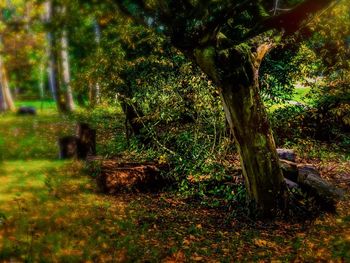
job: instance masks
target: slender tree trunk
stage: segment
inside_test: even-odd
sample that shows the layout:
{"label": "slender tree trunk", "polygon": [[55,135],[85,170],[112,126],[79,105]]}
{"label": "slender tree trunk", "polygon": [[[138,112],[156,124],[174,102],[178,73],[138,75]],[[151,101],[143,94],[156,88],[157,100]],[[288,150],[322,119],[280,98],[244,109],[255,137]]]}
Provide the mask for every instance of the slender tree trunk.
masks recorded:
{"label": "slender tree trunk", "polygon": [[49,85],[52,96],[56,103],[58,108],[59,108],[58,99],[59,96],[58,91],[58,86],[57,88],[58,83],[56,65],[55,59],[53,55],[53,37],[51,32],[47,32],[47,40],[48,44],[47,48],[48,62],[48,67],[47,69],[48,73]]}
{"label": "slender tree trunk", "polygon": [[89,106],[92,108],[94,108],[97,103],[97,93],[96,86],[94,82],[90,82],[89,85]]}
{"label": "slender tree trunk", "polygon": [[3,91],[1,83],[0,84],[0,112],[3,112],[7,110],[7,106],[6,102],[4,98]]}
{"label": "slender tree trunk", "polygon": [[235,140],[240,156],[243,174],[246,186],[250,199],[254,201],[258,209],[262,211],[265,215],[271,215],[285,195],[285,186],[280,166],[275,144],[265,108],[259,94],[259,89],[258,74],[260,63],[267,50],[266,48],[262,48],[254,54],[250,52],[249,48],[243,46],[239,46],[234,48],[218,51],[213,46],[195,50],[195,55],[197,62],[200,66],[219,86],[222,99],[227,120],[234,135]]}
{"label": "slender tree trunk", "polygon": [[16,109],[10,90],[8,80],[6,71],[4,63],[2,57],[1,53],[0,56],[0,80],[1,94],[0,98],[2,101],[0,104],[1,110],[6,110],[8,109],[14,112]]}
{"label": "slender tree trunk", "polygon": [[40,99],[43,100],[44,100],[45,94],[45,63],[43,62],[42,61],[39,67],[39,72],[40,76],[39,83],[39,91]]}
{"label": "slender tree trunk", "polygon": [[52,94],[57,106],[58,111],[64,113],[70,111],[67,107],[66,101],[66,97],[61,89],[60,84],[59,74],[60,74],[58,61],[59,53],[57,46],[58,47],[55,35],[49,31],[48,36],[48,52],[49,60],[48,65],[49,79],[49,83]]}
{"label": "slender tree trunk", "polygon": [[68,42],[67,33],[65,29],[62,33],[61,42],[61,65],[62,71],[61,69],[62,79],[62,85],[65,92],[65,95],[66,107],[68,111],[72,111],[76,108],[75,107],[72,90],[70,82],[70,69],[69,65],[68,46]]}
{"label": "slender tree trunk", "polygon": [[[95,107],[95,105],[100,103],[101,101],[100,87],[99,80],[97,79],[90,83],[89,90],[90,107]],[[95,41],[98,48],[99,49],[100,48],[101,36],[101,32],[100,27],[97,21],[95,19],[94,23],[94,27]]]}
{"label": "slender tree trunk", "polygon": [[123,99],[121,99],[121,105],[127,121],[129,124],[134,135],[136,136],[140,136],[141,134],[141,129],[143,128],[143,124],[141,123],[137,120],[138,118],[143,117],[143,114],[141,110],[135,105],[131,105],[127,100]]}

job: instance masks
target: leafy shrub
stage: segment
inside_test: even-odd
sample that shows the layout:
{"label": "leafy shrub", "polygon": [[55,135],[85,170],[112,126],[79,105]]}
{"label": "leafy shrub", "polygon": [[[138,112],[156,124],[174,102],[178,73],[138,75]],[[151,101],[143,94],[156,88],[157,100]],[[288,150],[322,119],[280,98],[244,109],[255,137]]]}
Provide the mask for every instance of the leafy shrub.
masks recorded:
{"label": "leafy shrub", "polygon": [[278,109],[273,112],[270,117],[272,127],[275,137],[276,141],[278,145],[284,144],[286,140],[294,140],[303,136],[303,129],[302,124],[304,117],[305,110],[302,106],[296,105],[289,105]]}

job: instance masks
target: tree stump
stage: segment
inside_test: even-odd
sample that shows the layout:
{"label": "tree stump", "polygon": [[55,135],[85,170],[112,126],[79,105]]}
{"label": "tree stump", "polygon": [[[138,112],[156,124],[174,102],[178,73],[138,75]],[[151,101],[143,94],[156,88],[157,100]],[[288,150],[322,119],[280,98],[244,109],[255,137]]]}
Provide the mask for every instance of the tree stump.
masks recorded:
{"label": "tree stump", "polygon": [[88,155],[96,155],[96,130],[90,128],[88,124],[84,123],[79,123],[77,126],[77,130],[76,134],[79,141],[78,151],[77,155],[79,159],[86,159]]}
{"label": "tree stump", "polygon": [[59,143],[59,157],[60,159],[64,159],[77,158],[78,149],[79,145],[79,140],[77,137],[73,136],[64,136],[66,137],[59,138],[58,145]]}
{"label": "tree stump", "polygon": [[90,155],[96,155],[96,130],[90,128],[88,124],[82,123],[77,124],[77,136],[67,136],[60,138],[58,142],[59,146],[59,155],[60,159],[65,159],[74,158],[84,160]]}

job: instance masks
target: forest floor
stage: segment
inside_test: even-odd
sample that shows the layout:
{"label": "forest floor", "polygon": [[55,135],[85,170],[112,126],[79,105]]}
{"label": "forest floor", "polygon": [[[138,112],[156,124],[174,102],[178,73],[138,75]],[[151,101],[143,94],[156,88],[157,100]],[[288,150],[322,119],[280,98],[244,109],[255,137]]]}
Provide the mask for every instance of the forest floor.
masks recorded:
{"label": "forest floor", "polygon": [[[44,110],[34,117],[21,117],[10,114],[0,116],[0,216],[0,262],[11,262],[182,262],[222,262],[243,261],[308,262],[323,261],[350,262],[350,199],[348,195],[338,205],[336,214],[322,214],[315,219],[300,221],[279,220],[264,222],[232,217],[222,208],[211,208],[193,200],[183,198],[172,192],[165,192],[154,194],[124,194],[113,196],[102,195],[98,190],[94,178],[86,174],[83,163],[74,161],[57,161],[57,136],[74,133],[73,119],[60,117],[52,110]],[[313,162],[321,169],[322,175],[350,193],[349,158],[341,157],[336,153],[329,153],[325,156],[304,156],[302,161]]]}

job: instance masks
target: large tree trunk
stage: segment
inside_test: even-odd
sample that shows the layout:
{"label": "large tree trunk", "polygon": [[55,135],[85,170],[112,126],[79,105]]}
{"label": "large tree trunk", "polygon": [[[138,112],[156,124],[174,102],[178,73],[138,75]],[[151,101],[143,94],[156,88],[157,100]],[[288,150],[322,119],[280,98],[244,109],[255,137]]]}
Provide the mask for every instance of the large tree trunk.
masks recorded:
{"label": "large tree trunk", "polygon": [[[222,85],[221,94],[227,119],[235,139],[241,159],[241,163],[246,186],[249,195],[263,211],[268,212],[277,206],[277,202],[282,196],[284,189],[282,172],[280,168],[274,140],[263,104],[259,95],[257,75],[249,85],[240,84],[240,77],[233,77],[231,83],[226,83]],[[242,75],[246,69],[242,67]]]}
{"label": "large tree trunk", "polygon": [[[2,59],[2,55],[0,53],[0,89],[1,87],[0,98],[1,102],[0,103],[0,110],[2,110],[4,111],[9,109],[10,110],[14,112],[16,109],[10,90],[8,80],[6,71],[4,63]],[[0,42],[1,44],[1,40]]]}
{"label": "large tree trunk", "polygon": [[239,46],[228,49],[219,51],[212,47],[196,50],[195,55],[197,62],[201,68],[219,85],[227,120],[234,135],[236,144],[240,155],[242,169],[245,180],[246,187],[250,198],[265,215],[270,215],[284,197],[285,193],[285,185],[272,133],[264,106],[259,95],[258,72],[261,60],[266,52],[265,48],[259,50],[253,55],[249,49],[243,46]]}

